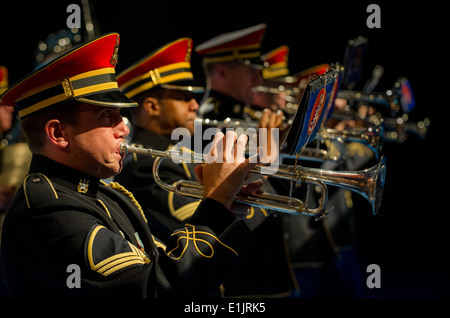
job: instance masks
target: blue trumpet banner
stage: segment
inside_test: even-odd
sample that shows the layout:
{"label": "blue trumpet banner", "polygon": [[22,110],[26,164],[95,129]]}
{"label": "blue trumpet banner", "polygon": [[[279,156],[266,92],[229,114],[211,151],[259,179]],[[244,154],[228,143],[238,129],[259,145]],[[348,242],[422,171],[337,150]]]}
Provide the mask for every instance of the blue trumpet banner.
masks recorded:
{"label": "blue trumpet banner", "polygon": [[336,73],[334,70],[330,70],[322,75],[311,80],[308,85],[304,93],[290,129],[282,145],[290,156],[301,152],[306,145],[315,138],[318,131],[327,112],[326,108],[328,107],[330,99],[333,95],[332,92],[336,79]]}
{"label": "blue trumpet banner", "polygon": [[402,79],[401,82],[400,88],[401,92],[401,102],[402,108],[405,113],[410,113],[415,106],[415,100],[410,82],[406,79]]}

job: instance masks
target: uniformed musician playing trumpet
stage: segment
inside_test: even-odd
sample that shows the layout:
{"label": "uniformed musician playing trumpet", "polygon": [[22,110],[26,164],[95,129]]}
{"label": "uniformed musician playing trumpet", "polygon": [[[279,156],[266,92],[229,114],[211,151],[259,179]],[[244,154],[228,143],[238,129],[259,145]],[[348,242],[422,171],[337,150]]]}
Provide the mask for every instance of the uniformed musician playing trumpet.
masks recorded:
{"label": "uniformed musician playing trumpet", "polygon": [[[248,243],[250,231],[231,210],[234,197],[240,190],[248,172],[255,164],[237,162],[236,153],[222,152],[220,148],[212,149],[225,159],[234,156],[234,163],[221,164],[213,163],[198,167],[196,171],[205,187],[205,196],[188,224],[173,233],[166,245],[162,245],[151,233],[141,208],[131,193],[117,183],[105,184],[101,180],[121,172],[123,156],[119,147],[129,132],[119,113],[120,108],[136,105],[118,89],[114,69],[117,62],[119,35],[113,32],[77,47],[37,70],[10,88],[2,97],[4,104],[16,106],[33,156],[29,174],[15,196],[6,215],[3,231],[1,251],[2,268],[9,292],[12,297],[61,297],[72,296],[93,297],[124,296],[128,297],[213,296]],[[67,268],[80,268],[80,286],[69,285]],[[235,142],[235,134],[226,134],[225,143]],[[238,138],[236,147],[244,147],[245,138]]]}

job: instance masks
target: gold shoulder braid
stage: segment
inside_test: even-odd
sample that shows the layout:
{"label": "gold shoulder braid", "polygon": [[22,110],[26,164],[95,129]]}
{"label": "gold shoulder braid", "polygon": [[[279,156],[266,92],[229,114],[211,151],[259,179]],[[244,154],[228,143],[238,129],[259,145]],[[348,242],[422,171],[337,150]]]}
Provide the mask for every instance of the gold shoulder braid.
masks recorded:
{"label": "gold shoulder braid", "polygon": [[[141,213],[141,214],[147,224],[147,220],[141,207],[137,200],[135,199],[134,195],[117,182],[110,182],[109,186],[114,189],[128,196],[131,200],[134,203]],[[107,186],[109,185],[105,183],[106,187]]]}
{"label": "gold shoulder braid", "polygon": [[[131,200],[136,206],[139,210],[146,223],[148,223],[143,211],[140,205],[135,198],[134,195],[121,185],[120,184],[116,182],[112,182],[111,181],[109,185],[108,184],[102,181],[101,181],[105,186],[109,186],[112,188],[128,196]],[[165,252],[166,247],[162,242],[157,239],[152,235],[153,242],[154,242],[156,246],[162,248]]]}

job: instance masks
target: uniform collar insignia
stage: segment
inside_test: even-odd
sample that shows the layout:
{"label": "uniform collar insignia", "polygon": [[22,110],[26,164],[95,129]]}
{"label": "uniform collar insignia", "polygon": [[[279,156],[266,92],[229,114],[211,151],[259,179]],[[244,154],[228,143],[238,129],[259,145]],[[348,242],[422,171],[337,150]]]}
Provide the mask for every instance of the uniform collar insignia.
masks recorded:
{"label": "uniform collar insignia", "polygon": [[89,180],[80,179],[79,184],[78,183],[77,189],[78,193],[83,193],[83,194],[87,193],[89,184]]}

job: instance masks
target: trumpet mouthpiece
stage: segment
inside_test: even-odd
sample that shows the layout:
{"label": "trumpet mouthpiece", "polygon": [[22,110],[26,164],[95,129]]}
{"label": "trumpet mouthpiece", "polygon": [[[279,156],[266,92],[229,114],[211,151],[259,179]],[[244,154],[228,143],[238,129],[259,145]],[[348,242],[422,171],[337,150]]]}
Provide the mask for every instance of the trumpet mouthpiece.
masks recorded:
{"label": "trumpet mouthpiece", "polygon": [[126,143],[122,143],[120,146],[120,151],[124,153],[127,152],[128,148],[128,145]]}

